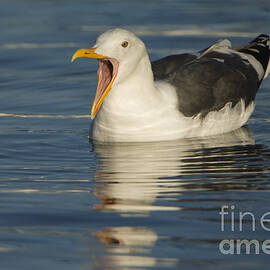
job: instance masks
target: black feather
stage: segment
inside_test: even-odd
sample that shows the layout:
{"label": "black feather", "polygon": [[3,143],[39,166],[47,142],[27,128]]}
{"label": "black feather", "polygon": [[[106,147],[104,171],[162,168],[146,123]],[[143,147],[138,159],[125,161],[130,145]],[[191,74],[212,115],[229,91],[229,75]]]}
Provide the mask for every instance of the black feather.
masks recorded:
{"label": "black feather", "polygon": [[[190,54],[172,55],[151,63],[155,80],[164,80],[175,87],[178,98],[178,110],[188,117],[193,117],[199,114],[203,117],[207,115],[210,111],[219,110],[223,108],[227,103],[231,103],[234,107],[240,100],[244,100],[246,108],[254,100],[261,82],[256,70],[247,60],[240,56],[238,52],[251,54],[260,62],[266,71],[269,60],[269,37],[265,35],[261,35],[248,44],[237,49],[231,53],[224,53],[213,50],[203,50],[200,57]],[[259,53],[256,52],[249,49],[256,49]],[[252,54],[256,53],[256,57]]]}

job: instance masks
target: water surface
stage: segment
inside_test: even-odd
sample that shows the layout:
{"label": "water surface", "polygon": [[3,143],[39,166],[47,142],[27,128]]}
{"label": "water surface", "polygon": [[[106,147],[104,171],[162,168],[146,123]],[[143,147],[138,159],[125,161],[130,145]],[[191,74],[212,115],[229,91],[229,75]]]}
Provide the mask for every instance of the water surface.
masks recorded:
{"label": "water surface", "polygon": [[[97,65],[95,61],[83,60],[70,64],[70,58],[77,48],[93,46],[96,37],[110,27],[119,26],[130,29],[142,37],[149,49],[151,60],[170,54],[200,50],[222,37],[228,38],[237,46],[248,41],[258,34],[269,32],[270,19],[269,15],[270,9],[269,1],[194,1],[156,1],[152,3],[143,1],[66,1],[2,0],[0,12],[1,33],[0,38],[0,126],[0,269],[21,269],[222,269],[267,269],[270,257],[261,250],[262,242],[270,238],[270,233],[260,225],[260,217],[270,211],[269,187],[270,143],[270,119],[269,115],[270,89],[270,79],[264,81],[257,97],[257,106],[247,126],[232,133],[209,138],[152,143],[102,145],[89,141],[88,137],[90,104],[95,94]],[[241,254],[225,255],[219,250],[219,245],[223,239],[257,239],[260,245],[260,253],[256,255],[255,250],[251,249],[252,255]],[[239,231],[239,215],[240,211],[253,213],[256,219],[256,229],[252,232],[252,220],[247,218]],[[226,206],[225,231],[221,231],[221,206]],[[232,211],[235,215],[234,232],[230,219]]]}

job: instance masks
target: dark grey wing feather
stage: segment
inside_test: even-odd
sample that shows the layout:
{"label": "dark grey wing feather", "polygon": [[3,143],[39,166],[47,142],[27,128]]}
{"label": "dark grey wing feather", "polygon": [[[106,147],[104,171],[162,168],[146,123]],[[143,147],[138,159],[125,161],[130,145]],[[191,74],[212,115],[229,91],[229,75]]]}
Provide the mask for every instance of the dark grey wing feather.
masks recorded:
{"label": "dark grey wing feather", "polygon": [[[200,114],[204,116],[209,112],[215,110],[219,110],[224,107],[228,102],[232,103],[232,106],[236,105],[240,100],[244,100],[247,107],[255,98],[257,92],[260,85],[261,81],[255,68],[246,60],[237,53],[222,53],[211,49],[212,45],[209,50],[203,50],[200,58],[190,54],[185,54],[167,57],[152,63],[155,80],[165,80],[176,88],[178,99],[178,105],[179,109],[185,116],[192,117]],[[253,53],[252,45],[257,46],[252,40],[253,44],[249,46],[249,51]],[[269,61],[269,53],[268,55],[266,61]],[[242,52],[244,47],[238,50]],[[265,71],[265,63],[263,67]]]}
{"label": "dark grey wing feather", "polygon": [[242,58],[236,55],[228,55],[217,53],[209,53],[207,56],[191,62],[173,73],[171,73],[167,80],[170,83],[177,89],[178,101],[179,110],[186,116],[195,116],[199,114],[205,115],[209,112],[215,110],[219,110],[224,107],[226,103],[231,102],[233,106],[243,99],[247,107],[254,99],[260,83],[258,76],[254,68],[250,65],[244,63]]}
{"label": "dark grey wing feather", "polygon": [[177,55],[171,55],[158,60],[152,62],[152,68],[154,76],[154,80],[161,80],[167,77],[171,73],[177,70],[183,66],[183,65],[192,61],[196,59],[197,57],[196,55],[190,54],[181,54]]}

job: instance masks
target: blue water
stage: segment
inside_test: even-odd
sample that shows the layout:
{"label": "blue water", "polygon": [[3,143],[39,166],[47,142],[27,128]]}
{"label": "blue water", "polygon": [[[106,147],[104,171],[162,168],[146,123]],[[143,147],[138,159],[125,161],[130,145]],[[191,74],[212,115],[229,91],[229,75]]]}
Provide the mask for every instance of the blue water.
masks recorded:
{"label": "blue water", "polygon": [[[260,223],[262,215],[270,212],[270,110],[270,79],[265,79],[257,96],[257,106],[247,126],[233,133],[210,138],[157,143],[105,145],[92,144],[88,138],[90,105],[95,95],[97,62],[84,59],[70,64],[71,55],[80,47],[91,47],[99,34],[109,28],[119,26],[132,30],[142,38],[149,50],[152,60],[172,53],[201,50],[222,37],[228,38],[237,46],[250,40],[260,33],[269,33],[270,17],[270,1],[195,1],[123,1],[1,0],[0,17],[0,160],[0,270],[21,269],[181,269],[268,269],[270,256],[262,250],[263,241],[270,239],[270,222]],[[240,254],[226,255],[219,250],[219,244],[225,239],[256,239],[260,246],[259,255],[252,246],[249,256],[243,248]],[[256,222],[253,232],[251,217],[246,217],[241,232],[239,212],[251,212]],[[220,212],[222,206],[228,206],[223,231]],[[235,214],[233,231],[231,216]]]}

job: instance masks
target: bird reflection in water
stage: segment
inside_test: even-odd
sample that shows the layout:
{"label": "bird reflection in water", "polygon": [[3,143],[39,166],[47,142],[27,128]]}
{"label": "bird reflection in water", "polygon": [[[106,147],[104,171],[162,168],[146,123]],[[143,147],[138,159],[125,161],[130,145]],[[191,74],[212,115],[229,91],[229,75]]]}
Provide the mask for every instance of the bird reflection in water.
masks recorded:
{"label": "bird reflection in water", "polygon": [[152,256],[145,256],[145,254],[149,255],[151,252],[152,247],[153,247],[158,239],[158,235],[154,232],[152,230],[141,227],[121,227],[117,227],[107,228],[102,231],[95,234],[95,235],[101,242],[105,244],[106,248],[106,255],[95,256],[95,262],[99,269],[106,269],[110,268],[117,269],[123,269],[122,267],[144,267],[152,267],[159,266],[168,267],[176,265],[177,260],[172,258],[156,258]]}
{"label": "bird reflection in water", "polygon": [[[134,143],[128,144],[124,143],[116,144],[94,144],[94,149],[98,159],[98,168],[95,175],[95,195],[100,198],[100,203],[94,206],[97,210],[118,212],[123,216],[147,216],[152,211],[176,211],[181,210],[181,207],[176,205],[171,202],[184,191],[191,188],[198,190],[204,188],[199,181],[194,181],[203,178],[203,174],[216,173],[220,180],[226,177],[235,170],[240,169],[237,165],[237,157],[240,155],[248,155],[249,148],[255,146],[255,141],[252,137],[248,128],[244,127],[231,133],[199,140],[195,139],[149,143]],[[160,200],[165,196],[167,200]],[[163,201],[162,205],[159,201]]]}
{"label": "bird reflection in water", "polygon": [[[160,235],[159,230],[155,231],[155,226],[147,226],[146,219],[152,224],[150,213],[157,211],[166,216],[188,210],[183,200],[187,200],[199,211],[202,206],[199,198],[200,191],[204,192],[204,198],[208,197],[207,192],[216,191],[245,190],[259,188],[261,180],[268,176],[269,150],[262,145],[256,145],[250,131],[246,126],[231,133],[202,139],[194,139],[148,143],[139,143],[99,144],[93,141],[93,146],[98,162],[98,166],[95,176],[95,194],[101,201],[93,207],[98,211],[115,213],[119,215],[119,226],[112,226],[108,225],[94,234],[99,241],[105,244],[105,254],[96,257],[96,262],[100,269],[105,269],[109,266],[117,269],[123,267],[150,267],[157,266],[171,267],[178,264],[178,258],[159,258],[152,256],[152,250],[158,240],[168,238],[168,235]],[[121,220],[127,218],[137,218],[144,222],[131,226],[123,226]],[[220,203],[219,198],[217,198],[218,206]]]}

